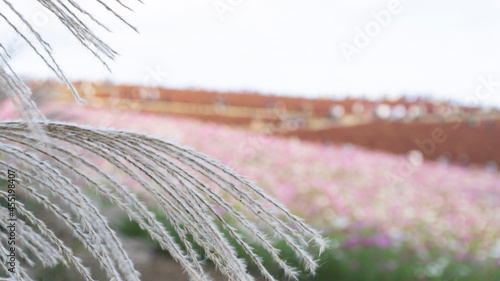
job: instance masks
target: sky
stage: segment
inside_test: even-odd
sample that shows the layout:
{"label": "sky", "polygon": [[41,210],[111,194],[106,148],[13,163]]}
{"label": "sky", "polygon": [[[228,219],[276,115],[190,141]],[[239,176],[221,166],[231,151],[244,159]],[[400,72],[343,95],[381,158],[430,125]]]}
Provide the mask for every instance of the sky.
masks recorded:
{"label": "sky", "polygon": [[[69,35],[54,16],[49,15],[32,0],[17,0],[15,4],[27,10],[26,18],[35,21],[40,32],[51,45],[62,68],[71,79],[102,81],[150,86],[161,86],[179,88],[198,88],[223,91],[255,91],[268,94],[340,98],[348,96],[363,97],[373,99],[405,95],[420,96],[472,105],[500,106],[500,2],[492,0],[466,1],[462,0],[420,1],[402,0],[356,0],[162,0],[144,0],[144,5],[132,0],[126,1],[135,12],[118,9],[129,22],[138,28],[138,34],[91,1],[85,1],[86,8],[112,28],[112,34],[96,28],[98,35],[121,55],[109,64],[112,72],[108,71]],[[13,44],[12,64],[24,77],[37,78],[54,77],[28,47]],[[11,30],[0,21],[0,38],[10,38]]]}

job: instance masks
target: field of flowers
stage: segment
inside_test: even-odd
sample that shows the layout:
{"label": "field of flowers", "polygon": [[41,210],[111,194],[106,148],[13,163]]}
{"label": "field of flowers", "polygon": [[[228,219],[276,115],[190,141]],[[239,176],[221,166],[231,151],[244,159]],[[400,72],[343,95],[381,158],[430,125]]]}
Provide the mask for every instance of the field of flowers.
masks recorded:
{"label": "field of flowers", "polygon": [[[495,262],[500,265],[500,177],[499,173],[422,161],[420,153],[414,152],[405,157],[370,151],[348,145],[340,146],[309,143],[298,140],[261,135],[218,125],[154,114],[104,109],[50,105],[43,109],[49,118],[85,124],[117,128],[149,133],[198,150],[227,165],[256,183],[310,223],[327,234],[340,233],[332,236],[332,248],[345,250],[362,247],[373,247],[385,249],[397,249],[407,244],[422,260],[431,257],[431,252],[437,249],[455,259],[473,262]],[[440,260],[442,269],[446,267],[447,261]]]}

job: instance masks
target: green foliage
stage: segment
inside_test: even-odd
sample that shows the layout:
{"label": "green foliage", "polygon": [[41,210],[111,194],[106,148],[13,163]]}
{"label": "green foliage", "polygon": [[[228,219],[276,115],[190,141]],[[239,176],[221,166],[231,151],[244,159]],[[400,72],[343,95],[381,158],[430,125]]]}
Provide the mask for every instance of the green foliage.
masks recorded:
{"label": "green foliage", "polygon": [[[437,250],[429,254],[431,262],[423,262],[414,251],[404,246],[399,249],[372,247],[363,247],[359,246],[348,250],[341,247],[335,247],[327,250],[319,258],[319,267],[315,276],[301,274],[298,280],[325,281],[438,281],[495,281],[500,280],[500,269],[491,264],[474,264],[469,261],[463,261],[447,256],[447,265],[439,275],[433,277],[431,273],[437,269],[440,260],[444,260],[445,254]],[[150,241],[147,232],[141,229],[137,223],[124,218],[120,224],[119,230],[122,234],[139,239],[146,239]],[[272,257],[262,247],[252,244],[256,251],[263,259],[263,263],[278,280],[287,280],[282,271],[274,262]],[[295,257],[294,251],[283,242],[277,242],[276,247],[281,251],[284,260],[295,266],[299,265]],[[238,253],[247,260],[249,270],[255,277],[260,275],[257,267],[251,263],[249,258],[235,241],[231,241],[232,246],[236,248]],[[332,241],[338,241],[346,237],[343,233],[332,234],[327,237]],[[176,239],[179,239],[170,225],[168,228]],[[169,254],[156,246],[158,251],[167,255]],[[164,215],[160,220],[168,226]],[[200,254],[204,251],[199,248]]]}

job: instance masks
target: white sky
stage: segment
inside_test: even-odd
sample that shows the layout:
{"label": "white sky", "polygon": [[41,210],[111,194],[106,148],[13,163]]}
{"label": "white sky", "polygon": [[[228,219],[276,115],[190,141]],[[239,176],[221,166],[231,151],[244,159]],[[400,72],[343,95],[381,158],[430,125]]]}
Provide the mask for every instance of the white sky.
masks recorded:
{"label": "white sky", "polygon": [[[221,20],[213,6],[213,0],[145,0],[144,6],[129,0],[136,12],[123,12],[124,16],[139,29],[141,34],[136,34],[108,15],[103,9],[89,5],[89,9],[106,18],[114,33],[99,32],[104,40],[122,55],[110,64],[113,72],[109,73],[95,60],[79,46],[77,41],[63,33],[57,19],[50,17],[47,24],[41,26],[41,32],[53,46],[59,62],[71,79],[108,80],[121,83],[152,84],[155,75],[161,85],[169,87],[191,87],[224,90],[252,90],[266,93],[307,96],[353,96],[376,97],[406,93],[432,96],[438,99],[452,98],[460,102],[473,95],[481,77],[492,75],[494,81],[500,81],[500,2],[495,0],[421,0],[417,1],[401,0],[401,10],[361,52],[352,56],[352,63],[347,61],[340,48],[342,42],[353,44],[356,26],[362,29],[373,20],[372,12],[384,11],[391,0],[376,1],[357,0],[219,0],[224,3],[241,2]],[[16,49],[13,62],[18,72],[30,77],[52,77],[47,68],[26,48]],[[500,105],[500,86],[497,91],[481,100],[482,104]],[[42,22],[47,20],[35,5],[26,18],[35,18]],[[0,21],[0,35],[4,38],[10,31]],[[18,5],[26,5],[34,0],[16,0]]]}

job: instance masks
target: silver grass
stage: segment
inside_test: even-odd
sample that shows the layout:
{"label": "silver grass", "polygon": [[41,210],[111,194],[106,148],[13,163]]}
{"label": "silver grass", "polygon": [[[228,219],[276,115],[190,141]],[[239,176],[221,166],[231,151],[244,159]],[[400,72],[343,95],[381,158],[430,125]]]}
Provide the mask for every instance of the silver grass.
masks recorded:
{"label": "silver grass", "polygon": [[[17,183],[25,198],[36,202],[66,226],[94,257],[110,280],[140,280],[140,275],[125,251],[117,235],[92,199],[85,192],[85,188],[92,188],[121,209],[144,230],[183,267],[191,280],[212,280],[204,269],[204,260],[194,245],[201,247],[204,253],[228,280],[255,280],[247,271],[246,261],[240,258],[229,241],[236,241],[267,280],[275,280],[252,247],[251,243],[265,249],[288,277],[297,280],[301,270],[286,263],[273,242],[278,239],[284,241],[295,253],[305,270],[313,275],[318,266],[311,247],[316,247],[320,254],[327,244],[321,235],[248,180],[209,157],[179,145],[152,136],[121,130],[95,128],[47,120],[37,108],[29,89],[10,66],[10,57],[6,47],[0,42],[0,88],[13,102],[24,120],[0,122],[0,168],[5,174],[8,169],[18,171]],[[16,202],[20,230],[18,236],[23,242],[17,252],[21,258],[15,274],[8,272],[5,263],[6,244],[0,245],[0,271],[8,275],[11,280],[30,280],[29,268],[39,264],[48,267],[61,263],[75,268],[85,280],[94,280],[90,271],[68,246],[35,214],[20,202]],[[54,14],[76,39],[107,67],[106,59],[113,59],[117,53],[95,35],[86,21],[91,22],[109,32],[108,28],[75,0],[32,0],[33,4],[37,4]],[[10,0],[0,0],[0,17],[71,90],[77,101],[82,100],[55,60],[50,46]],[[120,0],[96,0],[101,6],[126,25],[135,30],[113,7],[132,10]],[[179,243],[150,209],[152,205],[163,211],[180,239]],[[139,196],[119,180],[120,176],[130,179],[127,184],[142,188],[149,196]],[[105,171],[94,161],[103,161],[114,167],[114,171]],[[3,207],[0,211],[0,219],[6,221],[8,213]],[[8,193],[0,190],[0,197],[7,199]],[[14,25],[16,21],[21,22],[24,28]],[[0,233],[3,242],[7,237],[5,233]],[[241,208],[235,208],[233,202],[238,202]]]}

